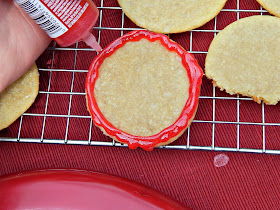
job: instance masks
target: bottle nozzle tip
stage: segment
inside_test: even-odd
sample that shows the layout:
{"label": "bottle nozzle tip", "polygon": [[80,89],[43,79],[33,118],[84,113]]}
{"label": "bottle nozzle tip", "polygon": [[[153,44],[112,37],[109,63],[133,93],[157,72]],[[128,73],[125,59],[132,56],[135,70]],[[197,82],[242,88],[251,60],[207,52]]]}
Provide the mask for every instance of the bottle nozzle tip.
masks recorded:
{"label": "bottle nozzle tip", "polygon": [[99,52],[103,49],[101,47],[96,40],[96,39],[93,34],[89,33],[90,34],[83,39],[82,40],[89,46],[98,52]]}

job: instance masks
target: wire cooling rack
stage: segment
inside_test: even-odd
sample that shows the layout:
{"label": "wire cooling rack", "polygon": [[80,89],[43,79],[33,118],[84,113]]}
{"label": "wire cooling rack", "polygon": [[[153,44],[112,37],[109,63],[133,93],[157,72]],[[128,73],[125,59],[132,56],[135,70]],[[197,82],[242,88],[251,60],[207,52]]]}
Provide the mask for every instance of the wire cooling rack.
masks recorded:
{"label": "wire cooling rack", "polygon": [[[33,106],[8,128],[0,132],[0,141],[49,143],[101,146],[126,147],[127,146],[114,141],[102,134],[100,130],[93,125],[91,118],[86,110],[85,103],[84,83],[88,68],[96,52],[81,43],[65,48],[59,47],[53,42],[37,61],[40,74],[40,89],[39,94]],[[201,90],[200,103],[196,116],[192,124],[188,129],[178,140],[167,146],[159,147],[163,149],[202,150],[280,154],[280,144],[276,141],[280,138],[278,134],[280,130],[279,106],[270,106],[254,103],[252,99],[237,95],[233,96],[225,93],[214,87],[210,81],[204,78]],[[241,18],[253,15],[270,15],[254,0],[229,0],[218,16],[200,28],[180,34],[170,35],[170,38],[177,42],[196,57],[200,65],[204,67],[205,58],[209,45],[216,34],[227,25]],[[132,30],[142,30],[132,23],[124,14],[116,1],[96,0],[95,2],[100,11],[100,18],[93,31],[98,38],[98,42],[104,47],[116,38]]]}

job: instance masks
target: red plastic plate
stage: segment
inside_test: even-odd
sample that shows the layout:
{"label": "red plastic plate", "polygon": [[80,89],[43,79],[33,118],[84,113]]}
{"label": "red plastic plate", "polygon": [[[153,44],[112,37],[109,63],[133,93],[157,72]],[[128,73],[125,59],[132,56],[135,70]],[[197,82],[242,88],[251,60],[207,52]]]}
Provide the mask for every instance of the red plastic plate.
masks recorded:
{"label": "red plastic plate", "polygon": [[0,178],[0,197],[1,209],[89,209],[149,209],[189,209],[189,208],[167,196],[160,193],[145,186],[126,179],[114,176],[93,172],[77,170],[55,169],[57,170],[45,170],[28,172],[7,176]]}

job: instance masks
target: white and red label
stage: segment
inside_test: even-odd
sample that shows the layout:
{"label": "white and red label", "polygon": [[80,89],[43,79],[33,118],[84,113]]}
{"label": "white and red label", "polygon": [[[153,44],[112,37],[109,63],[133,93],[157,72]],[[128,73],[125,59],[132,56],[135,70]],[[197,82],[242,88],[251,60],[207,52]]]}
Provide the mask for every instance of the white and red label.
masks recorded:
{"label": "white and red label", "polygon": [[27,0],[14,0],[34,21],[52,38],[56,38],[60,36],[66,32],[74,25],[87,9],[89,5],[85,0]]}

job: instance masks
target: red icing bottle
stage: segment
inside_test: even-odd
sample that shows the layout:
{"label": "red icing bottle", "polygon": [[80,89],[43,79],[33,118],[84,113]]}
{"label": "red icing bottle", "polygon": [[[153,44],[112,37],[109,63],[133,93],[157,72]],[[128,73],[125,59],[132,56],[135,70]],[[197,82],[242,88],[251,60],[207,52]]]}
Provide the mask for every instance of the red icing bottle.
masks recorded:
{"label": "red icing bottle", "polygon": [[69,46],[79,41],[84,41],[88,45],[97,51],[101,50],[100,46],[97,42],[94,36],[90,32],[97,20],[99,15],[99,11],[95,5],[91,0],[14,0],[36,23],[54,40],[61,46]]}

